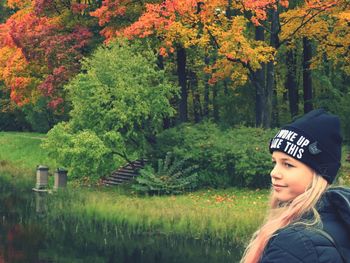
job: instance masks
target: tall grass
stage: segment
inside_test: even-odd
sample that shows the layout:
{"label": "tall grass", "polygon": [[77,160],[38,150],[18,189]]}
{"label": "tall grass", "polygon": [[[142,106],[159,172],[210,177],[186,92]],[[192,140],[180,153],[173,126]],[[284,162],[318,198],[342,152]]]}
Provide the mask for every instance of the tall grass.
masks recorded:
{"label": "tall grass", "polygon": [[158,197],[139,197],[133,194],[127,195],[113,190],[91,189],[79,189],[61,192],[54,196],[55,200],[50,208],[52,218],[68,217],[73,218],[76,224],[84,224],[88,222],[104,222],[107,232],[120,228],[126,229],[132,233],[137,234],[153,233],[205,240],[209,242],[215,242],[237,244],[243,244],[262,221],[267,201],[267,190],[254,191],[231,188],[224,190],[205,190],[180,196]]}

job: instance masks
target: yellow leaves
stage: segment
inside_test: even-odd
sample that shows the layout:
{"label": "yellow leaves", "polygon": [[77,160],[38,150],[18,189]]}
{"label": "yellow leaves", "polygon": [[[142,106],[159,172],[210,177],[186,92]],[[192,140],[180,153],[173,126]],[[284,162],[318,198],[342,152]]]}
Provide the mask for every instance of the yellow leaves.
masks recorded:
{"label": "yellow leaves", "polygon": [[225,79],[223,78],[230,77],[236,85],[244,85],[248,79],[249,72],[247,68],[248,66],[255,71],[261,67],[261,63],[265,63],[274,59],[275,49],[260,41],[255,41],[244,34],[246,27],[247,20],[243,17],[237,16],[232,19],[232,23],[228,29],[224,31],[215,31],[215,35],[220,47],[218,51],[220,55],[217,62],[213,68],[213,76],[214,80]]}
{"label": "yellow leaves", "polygon": [[5,67],[6,67],[7,62],[10,60],[16,51],[17,49],[13,47],[5,46],[1,48],[0,49],[0,76],[2,75],[3,71],[2,69]]}
{"label": "yellow leaves", "polygon": [[338,19],[343,20],[347,22],[350,22],[350,10],[346,10],[348,11],[341,12],[337,15]]}
{"label": "yellow leaves", "polygon": [[32,3],[32,1],[30,0],[7,0],[7,5],[9,8],[13,8],[13,9],[17,8],[19,9],[23,9],[27,7],[30,7]]}

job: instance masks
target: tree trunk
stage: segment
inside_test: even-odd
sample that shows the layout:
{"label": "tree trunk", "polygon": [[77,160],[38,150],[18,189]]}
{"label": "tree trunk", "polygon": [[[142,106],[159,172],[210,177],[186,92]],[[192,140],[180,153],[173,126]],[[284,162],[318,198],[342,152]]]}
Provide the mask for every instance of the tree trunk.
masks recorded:
{"label": "tree trunk", "polygon": [[215,122],[218,122],[219,120],[219,107],[218,100],[217,96],[218,90],[217,84],[216,83],[213,87],[213,116]]}
{"label": "tree trunk", "polygon": [[287,88],[288,94],[290,113],[292,118],[298,115],[298,103],[299,99],[298,94],[298,89],[296,75],[296,56],[294,50],[295,49],[291,49],[287,51],[286,58],[287,74],[286,79],[285,86],[286,90]]}
{"label": "tree trunk", "polygon": [[312,79],[310,66],[312,57],[312,48],[311,41],[305,37],[303,39],[303,82],[304,102],[304,113],[306,113],[312,110],[313,108],[312,101],[313,97],[312,92]]}
{"label": "tree trunk", "polygon": [[[261,127],[263,123],[263,115],[265,111],[265,68],[266,68],[265,64],[262,64],[260,69],[253,73],[253,78],[255,82],[258,82],[253,86],[255,86],[256,100],[255,107],[256,127]],[[263,27],[259,26],[257,28],[256,26],[255,36],[255,40],[265,41],[264,31]]]}
{"label": "tree trunk", "polygon": [[227,5],[226,12],[226,16],[230,21],[232,17],[232,11],[231,7],[232,3],[232,0],[228,0]]}
{"label": "tree trunk", "polygon": [[192,93],[192,97],[193,111],[194,119],[195,123],[197,123],[201,120],[202,114],[201,104],[200,99],[200,95],[198,91],[198,81],[196,73],[191,71],[190,73],[189,71],[189,91],[190,89]]}
{"label": "tree trunk", "polygon": [[[209,74],[205,73],[205,79],[204,96],[203,114],[204,117],[208,117],[209,115],[209,92],[210,88],[208,83],[209,79]],[[208,66],[209,64],[209,59],[206,55],[205,60],[205,65]]]}
{"label": "tree trunk", "polygon": [[187,120],[187,114],[188,110],[187,107],[187,103],[188,95],[187,90],[186,63],[186,52],[184,48],[179,46],[178,45],[177,52],[177,71],[179,84],[181,89],[180,93],[179,112],[179,119],[180,123],[182,122],[186,122]]}
{"label": "tree trunk", "polygon": [[[266,128],[271,128],[272,124],[272,109],[273,97],[275,86],[275,75],[274,77],[275,71],[274,62],[272,61],[267,63],[267,67],[266,88],[266,93],[265,100],[266,106],[263,118],[263,127]],[[279,45],[278,32],[279,34],[279,15],[277,10],[271,10],[270,14],[271,24],[270,46],[277,48]]]}
{"label": "tree trunk", "polygon": [[[160,70],[164,70],[164,57],[162,55],[158,55],[157,60],[157,65]],[[164,119],[163,117],[163,129],[167,129],[171,127],[171,119],[169,117],[165,117]]]}

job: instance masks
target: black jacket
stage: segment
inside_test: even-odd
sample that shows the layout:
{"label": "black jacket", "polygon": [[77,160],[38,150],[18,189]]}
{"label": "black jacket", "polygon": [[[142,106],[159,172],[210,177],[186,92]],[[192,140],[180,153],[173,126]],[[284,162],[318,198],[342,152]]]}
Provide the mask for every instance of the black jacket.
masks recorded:
{"label": "black jacket", "polygon": [[[269,240],[261,259],[259,263],[276,263],[280,262],[285,263],[343,263],[339,253],[330,240],[317,232],[311,227],[291,225],[281,230]],[[324,230],[330,235],[341,250],[343,255],[348,262],[350,262],[350,189],[338,187],[336,188],[330,188],[323,196],[317,205],[317,209],[320,214]]]}

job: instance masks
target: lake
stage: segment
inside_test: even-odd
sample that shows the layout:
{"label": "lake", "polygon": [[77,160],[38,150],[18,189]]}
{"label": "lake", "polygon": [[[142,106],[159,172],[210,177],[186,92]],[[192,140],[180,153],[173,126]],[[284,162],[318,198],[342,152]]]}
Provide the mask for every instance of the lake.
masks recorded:
{"label": "lake", "polygon": [[86,225],[83,220],[78,220],[73,217],[61,217],[57,220],[47,216],[48,208],[52,200],[47,193],[38,193],[26,188],[19,189],[5,185],[1,181],[0,206],[0,263],[42,263],[46,262],[65,263],[103,263],[107,262],[148,263],[155,262],[200,263],[238,262],[241,250],[231,245],[214,243],[205,240],[187,239],[177,236],[167,236],[161,233],[131,233],[122,226],[98,221],[91,223],[91,219]]}

